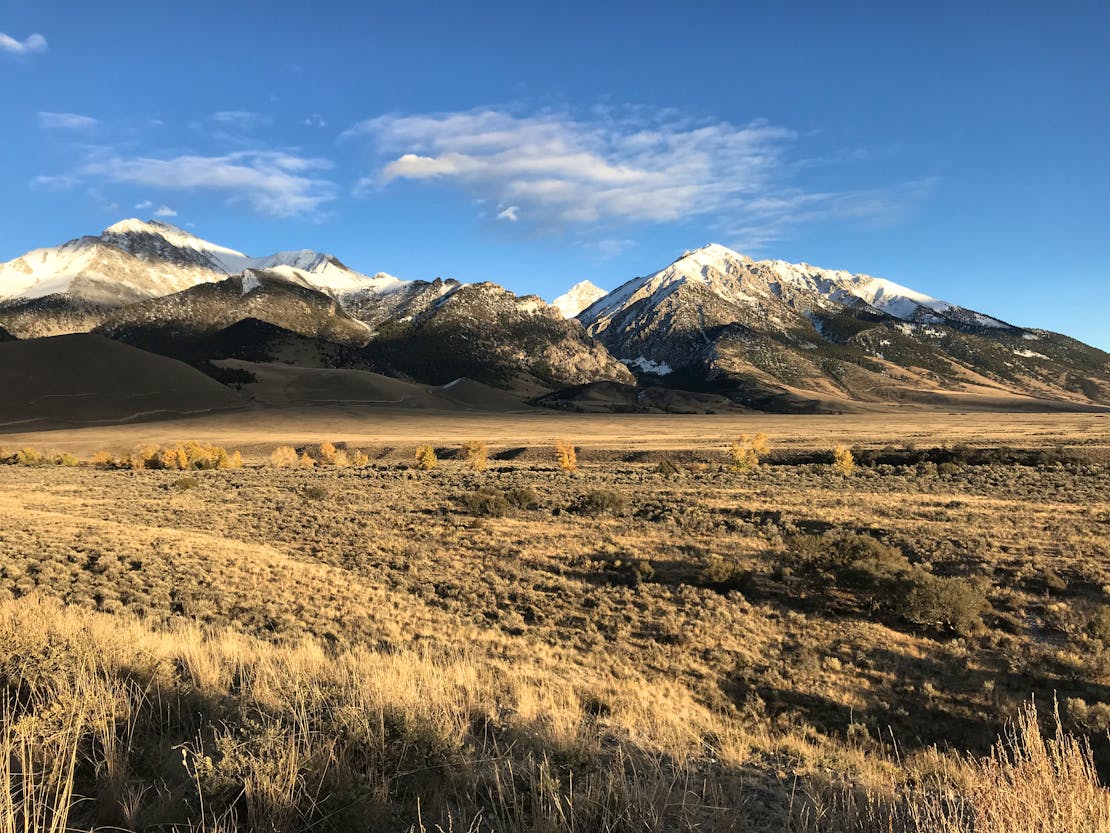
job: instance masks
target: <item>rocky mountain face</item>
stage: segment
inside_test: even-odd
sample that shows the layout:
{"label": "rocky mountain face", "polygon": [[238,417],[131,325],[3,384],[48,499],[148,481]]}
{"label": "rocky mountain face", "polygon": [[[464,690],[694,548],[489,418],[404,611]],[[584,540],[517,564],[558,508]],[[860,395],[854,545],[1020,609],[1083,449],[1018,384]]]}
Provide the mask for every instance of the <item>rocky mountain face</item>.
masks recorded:
{"label": "rocky mountain face", "polygon": [[413,294],[387,318],[374,317],[375,337],[365,350],[377,366],[395,374],[439,385],[464,376],[529,395],[585,382],[606,380],[629,383],[635,381],[624,365],[614,359],[605,347],[587,335],[579,321],[565,319],[559,311],[535,296],[517,296],[495,284],[486,282],[466,285],[453,282],[428,284]]}
{"label": "rocky mountain face", "polygon": [[[404,281],[384,273],[368,276],[351,269],[331,255],[308,250],[286,251],[258,258],[204,240],[169,224],[125,219],[96,236],[82,238],[52,249],[39,250],[0,266],[0,323],[22,338],[90,330],[144,349],[192,361],[212,372],[214,359],[239,358],[244,354],[317,366],[372,369],[420,382],[443,384],[463,376],[531,395],[574,384],[602,380],[633,382],[633,376],[576,322],[535,296],[519,297],[493,284],[465,285],[453,280]],[[265,347],[253,348],[243,342],[252,333],[265,336]]]}
{"label": "rocky mountain face", "polygon": [[346,345],[364,346],[370,339],[370,328],[348,315],[337,299],[312,286],[295,269],[248,269],[239,274],[217,282],[199,285],[184,291],[135,303],[114,311],[93,331],[120,341],[160,353],[175,353],[184,344],[213,334],[245,319],[255,319],[303,336]]}
{"label": "rocky mountain face", "polygon": [[775,261],[755,261],[717,244],[687,253],[657,273],[630,281],[583,310],[578,319],[643,381],[727,392],[737,401],[778,410],[824,410],[839,399],[869,402],[928,401],[942,395],[1023,395],[1083,402],[1110,403],[1110,355],[1058,334],[1015,327],[990,316],[938,300],[880,278]]}
{"label": "rocky mountain face", "polygon": [[722,403],[784,411],[838,410],[850,403],[922,403],[958,405],[969,397],[1056,400],[1077,405],[1110,404],[1110,355],[1060,334],[1019,327],[876,277],[780,261],[757,261],[715,244],[687,253],[659,271],[607,292],[584,280],[549,305],[536,296],[518,296],[493,283],[464,284],[454,280],[405,281],[384,273],[365,276],[332,255],[303,249],[256,257],[209,242],[169,224],[125,219],[96,235],[33,251],[0,266],[0,328],[18,338],[93,331],[144,349],[188,360],[215,376],[220,358],[290,363],[307,367],[365,369],[437,386],[464,377],[533,397],[573,387],[568,395],[555,397],[563,408],[646,408],[643,390],[681,390],[698,396],[680,400],[654,392],[650,408],[717,408]]}

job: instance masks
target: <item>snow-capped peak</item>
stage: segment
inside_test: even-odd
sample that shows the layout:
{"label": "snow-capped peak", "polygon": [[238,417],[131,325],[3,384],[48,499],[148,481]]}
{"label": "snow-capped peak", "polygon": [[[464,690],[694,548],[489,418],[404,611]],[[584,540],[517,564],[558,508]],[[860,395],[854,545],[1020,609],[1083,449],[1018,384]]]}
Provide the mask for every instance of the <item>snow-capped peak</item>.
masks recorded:
{"label": "snow-capped peak", "polygon": [[250,269],[263,270],[285,267],[296,272],[285,276],[340,298],[353,293],[372,294],[393,291],[409,284],[383,272],[370,277],[347,267],[332,255],[305,249],[279,252],[265,257],[251,257],[243,252],[210,242],[167,222],[126,218],[110,226],[99,235],[79,238],[57,247],[35,250],[0,266],[0,300],[36,299],[49,295],[64,295],[113,307],[139,300],[175,293],[202,283],[219,281]]}
{"label": "snow-capped peak", "polygon": [[645,302],[650,306],[655,306],[684,284],[702,284],[724,299],[736,303],[745,303],[755,301],[744,278],[748,276],[748,267],[753,263],[751,259],[722,245],[713,243],[694,250],[688,250],[665,268],[648,276],[633,279],[603,297],[582,312],[583,323],[598,330],[608,327],[610,319],[620,311],[634,304]]}
{"label": "snow-capped peak", "polygon": [[228,266],[248,257],[241,252],[202,239],[174,225],[154,220],[144,221],[129,217],[110,226],[100,236],[101,240],[133,253],[137,247],[129,244],[129,238],[151,236],[160,238],[172,247],[187,251],[199,252],[206,255],[214,261],[213,265],[228,273]]}
{"label": "snow-capped peak", "polygon": [[588,280],[584,280],[577,283],[566,292],[553,300],[551,305],[558,309],[565,319],[574,318],[585,309],[598,300],[606,295],[607,291],[598,287]]}

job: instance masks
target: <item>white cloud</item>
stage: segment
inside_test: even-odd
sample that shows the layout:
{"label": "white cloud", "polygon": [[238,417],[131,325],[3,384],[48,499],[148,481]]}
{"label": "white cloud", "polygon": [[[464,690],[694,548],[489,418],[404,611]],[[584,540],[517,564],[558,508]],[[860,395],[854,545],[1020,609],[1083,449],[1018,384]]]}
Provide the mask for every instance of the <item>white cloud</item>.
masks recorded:
{"label": "white cloud", "polygon": [[154,217],[162,217],[171,218],[177,216],[177,212],[173,209],[165,205],[163,205],[154,211]]}
{"label": "white cloud", "polygon": [[461,187],[474,197],[512,208],[512,217],[500,212],[500,219],[527,218],[528,222],[547,229],[588,226],[594,229],[636,223],[668,223],[709,216],[720,229],[762,229],[766,237],[789,225],[784,218],[791,205],[801,207],[810,219],[830,218],[849,219],[874,212],[884,196],[882,191],[868,192],[864,206],[853,204],[853,193],[805,193],[789,185],[798,161],[788,158],[797,138],[794,130],[758,120],[738,126],[724,121],[698,121],[671,110],[640,108],[619,110],[595,108],[585,120],[559,111],[520,116],[498,109],[402,116],[386,115],[359,122],[342,136],[367,139],[381,159],[374,173],[359,180],[358,192],[383,188],[399,180]]}
{"label": "white cloud", "polygon": [[326,126],[326,121],[322,115],[318,114],[313,114],[303,119],[302,123],[307,126],[317,127],[322,128]]}
{"label": "white cloud", "polygon": [[17,55],[24,55],[43,52],[47,49],[47,40],[39,33],[32,34],[24,40],[20,41],[0,31],[0,52],[5,52]]}
{"label": "white cloud", "polygon": [[149,209],[153,207],[154,203],[149,200],[144,200],[134,205],[134,209],[140,211],[144,211]]}
{"label": "white cloud", "polygon": [[245,203],[260,213],[280,217],[309,215],[334,198],[335,188],[332,182],[314,174],[331,167],[331,163],[323,159],[302,157],[282,151],[258,151],[250,150],[215,156],[183,155],[170,158],[108,156],[91,160],[80,167],[73,177],[37,177],[35,183],[46,185],[93,179],[186,191],[208,191],[226,194],[230,201]]}
{"label": "white cloud", "polygon": [[46,129],[80,130],[96,127],[99,123],[97,119],[83,115],[71,113],[45,112],[41,111],[37,114],[40,126]]}
{"label": "white cloud", "polygon": [[773,172],[782,149],[794,136],[793,131],[757,121],[740,127],[725,123],[696,124],[668,114],[656,121],[640,118],[622,121],[607,115],[583,122],[560,112],[518,117],[496,109],[468,112],[410,116],[383,116],[360,123],[344,135],[369,137],[383,154],[392,156],[365,185],[384,185],[398,179],[455,182],[482,197],[513,205],[541,224],[577,224],[604,221],[673,221],[690,215],[716,212],[733,200],[759,192]]}
{"label": "white cloud", "polygon": [[517,222],[519,218],[518,215],[519,207],[514,205],[506,207],[496,215],[497,219],[504,220],[511,222]]}

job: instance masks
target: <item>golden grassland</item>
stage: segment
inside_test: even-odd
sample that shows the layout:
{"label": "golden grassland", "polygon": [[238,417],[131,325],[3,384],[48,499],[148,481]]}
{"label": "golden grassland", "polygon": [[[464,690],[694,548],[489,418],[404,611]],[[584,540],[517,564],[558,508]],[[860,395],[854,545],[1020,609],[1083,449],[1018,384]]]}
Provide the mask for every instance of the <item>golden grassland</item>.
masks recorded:
{"label": "golden grassland", "polygon": [[247,459],[261,459],[276,446],[344,440],[353,446],[410,447],[427,442],[456,446],[477,438],[501,448],[549,446],[564,438],[587,450],[609,449],[627,453],[665,449],[719,451],[739,435],[764,432],[775,448],[830,449],[838,443],[848,446],[905,443],[933,446],[973,441],[977,445],[1006,444],[1043,447],[1064,443],[1110,447],[1110,413],[949,413],[911,409],[892,409],[882,413],[843,415],[799,415],[571,414],[535,409],[513,414],[396,410],[350,406],[250,410],[122,425],[116,424],[50,431],[18,431],[19,425],[5,425],[0,444],[10,447],[55,448],[82,456],[106,449],[119,455],[147,445],[164,445],[195,437],[242,452]]}
{"label": "golden grassland", "polygon": [[[970,448],[863,447],[846,427],[803,438],[745,423],[745,432],[668,446],[645,430],[637,448],[622,452],[610,436],[561,450],[481,440],[289,441],[289,452],[257,442],[241,468],[118,467],[135,449],[112,448],[112,463],[56,465],[52,455],[0,467],[0,680],[4,688],[0,767],[0,830],[125,829],[572,831],[1110,831],[1110,796],[1098,783],[1110,770],[1110,461],[1099,417],[1083,416],[1045,443],[1049,422],[1025,422]],[[178,443],[166,433],[137,438],[134,446]],[[79,450],[68,434],[42,447]]]}

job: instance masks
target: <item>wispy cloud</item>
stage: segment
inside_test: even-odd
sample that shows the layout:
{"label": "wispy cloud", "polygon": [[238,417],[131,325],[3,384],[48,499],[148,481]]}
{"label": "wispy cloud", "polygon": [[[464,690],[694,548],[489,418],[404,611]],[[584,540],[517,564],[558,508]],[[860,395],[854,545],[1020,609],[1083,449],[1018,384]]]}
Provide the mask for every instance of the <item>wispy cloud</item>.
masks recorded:
{"label": "wispy cloud", "polygon": [[594,246],[603,260],[615,258],[632,248],[636,246],[636,241],[629,239],[603,239],[595,243]]}
{"label": "wispy cloud", "polygon": [[788,237],[801,226],[827,222],[850,222],[874,226],[889,226],[900,222],[931,193],[936,184],[936,179],[930,177],[903,183],[886,188],[851,191],[810,193],[786,191],[754,200],[731,217],[731,225],[722,228],[723,236],[732,247],[745,251],[756,251],[768,244]]}
{"label": "wispy cloud", "polygon": [[173,218],[177,216],[177,211],[165,205],[162,205],[153,212],[155,217]]}
{"label": "wispy cloud", "polygon": [[272,124],[272,118],[267,115],[253,111],[239,110],[232,111],[220,111],[212,114],[212,120],[225,127],[242,131],[247,131]]}
{"label": "wispy cloud", "polygon": [[32,34],[22,41],[16,39],[0,31],[0,52],[18,55],[27,55],[46,51],[48,45],[45,37],[37,33]]}
{"label": "wispy cloud", "polygon": [[155,206],[153,202],[149,200],[144,200],[134,205],[134,209],[138,211],[144,211],[149,209]]}
{"label": "wispy cloud", "polygon": [[554,110],[523,116],[497,109],[415,115],[385,115],[360,122],[343,134],[343,138],[369,140],[380,160],[374,172],[358,181],[361,192],[384,188],[399,180],[461,187],[478,198],[506,207],[496,217],[540,228],[601,228],[640,223],[668,223],[709,216],[719,229],[761,229],[764,242],[787,228],[786,213],[800,207],[810,222],[822,218],[851,219],[863,210],[852,199],[864,195],[869,206],[882,201],[882,193],[808,193],[790,185],[797,161],[790,158],[798,137],[794,130],[759,120],[743,124],[698,120],[674,111],[642,108],[619,110],[596,108],[587,119]]}
{"label": "wispy cloud", "polygon": [[[300,156],[290,152],[269,150],[248,150],[214,156],[182,155],[165,158],[149,156],[123,156],[110,153],[96,154],[72,173],[52,176],[37,176],[32,181],[33,185],[48,188],[66,188],[89,182],[106,182],[139,185],[169,190],[211,192],[224,195],[229,202],[246,204],[259,213],[276,217],[310,216],[335,197],[336,186],[319,173],[332,167],[327,159]],[[172,216],[170,207],[162,206],[155,215]],[[149,208],[154,204],[147,200],[135,207]]]}
{"label": "wispy cloud", "polygon": [[512,222],[517,222],[519,218],[518,214],[519,210],[519,206],[512,205],[504,208],[496,215],[497,219]]}
{"label": "wispy cloud", "polygon": [[40,126],[46,129],[53,130],[57,129],[64,130],[85,130],[98,126],[99,121],[92,117],[78,114],[40,111],[37,115]]}

